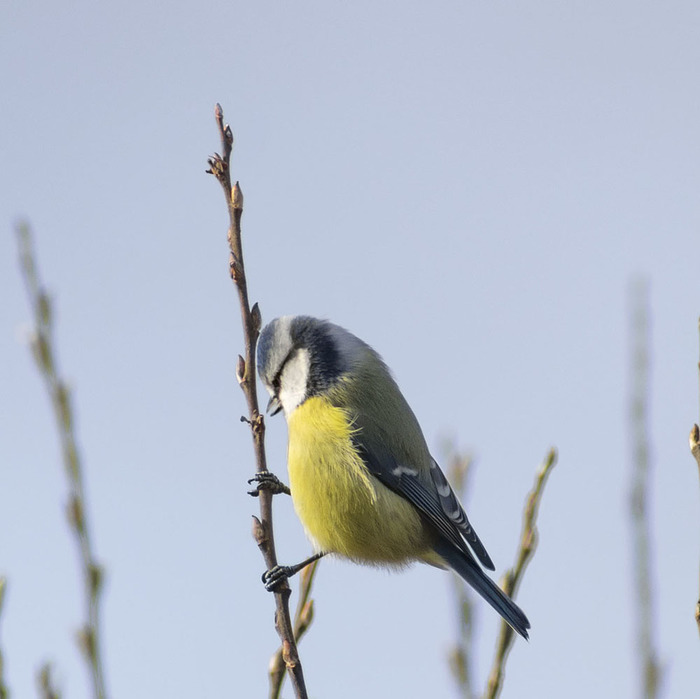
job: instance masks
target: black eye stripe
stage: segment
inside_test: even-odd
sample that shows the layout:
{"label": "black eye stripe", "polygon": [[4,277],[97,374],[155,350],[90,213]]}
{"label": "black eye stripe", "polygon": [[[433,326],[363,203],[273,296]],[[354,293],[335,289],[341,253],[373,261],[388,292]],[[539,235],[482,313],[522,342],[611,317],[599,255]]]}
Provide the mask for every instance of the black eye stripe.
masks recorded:
{"label": "black eye stripe", "polygon": [[281,384],[281,375],[283,372],[286,365],[297,351],[298,351],[298,347],[292,347],[281,363],[279,370],[273,379],[272,384],[276,394],[280,390]]}

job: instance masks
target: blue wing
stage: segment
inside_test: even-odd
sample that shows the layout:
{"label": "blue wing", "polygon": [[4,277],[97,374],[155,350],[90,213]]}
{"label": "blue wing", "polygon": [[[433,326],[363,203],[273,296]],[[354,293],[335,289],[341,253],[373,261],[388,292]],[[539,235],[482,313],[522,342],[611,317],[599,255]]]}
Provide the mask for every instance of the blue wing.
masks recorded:
{"label": "blue wing", "polygon": [[466,514],[445,476],[436,462],[432,458],[428,474],[408,464],[399,463],[386,446],[380,440],[371,438],[372,430],[358,417],[354,422],[358,429],[353,438],[355,446],[369,470],[377,479],[394,492],[403,497],[421,511],[442,536],[468,556],[472,557],[471,549],[485,568],[494,570],[495,566],[475,531],[469,522]]}

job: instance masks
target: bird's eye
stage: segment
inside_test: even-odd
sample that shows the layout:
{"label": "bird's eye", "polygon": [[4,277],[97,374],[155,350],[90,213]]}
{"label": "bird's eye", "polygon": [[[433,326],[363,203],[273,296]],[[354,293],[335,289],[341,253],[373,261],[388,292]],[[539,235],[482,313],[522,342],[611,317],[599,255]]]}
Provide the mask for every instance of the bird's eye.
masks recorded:
{"label": "bird's eye", "polygon": [[281,384],[281,371],[277,373],[273,379],[272,383],[272,387],[274,391],[274,392],[276,396],[279,392]]}

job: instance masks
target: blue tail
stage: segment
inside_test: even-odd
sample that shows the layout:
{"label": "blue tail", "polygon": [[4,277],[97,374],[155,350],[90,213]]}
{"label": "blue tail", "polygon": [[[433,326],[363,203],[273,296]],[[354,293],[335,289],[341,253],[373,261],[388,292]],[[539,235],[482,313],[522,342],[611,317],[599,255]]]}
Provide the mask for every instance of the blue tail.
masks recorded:
{"label": "blue tail", "polygon": [[441,538],[434,546],[434,551],[471,586],[496,610],[511,627],[525,639],[529,638],[527,631],[530,627],[530,623],[523,611],[483,572],[474,559],[458,549],[451,542]]}

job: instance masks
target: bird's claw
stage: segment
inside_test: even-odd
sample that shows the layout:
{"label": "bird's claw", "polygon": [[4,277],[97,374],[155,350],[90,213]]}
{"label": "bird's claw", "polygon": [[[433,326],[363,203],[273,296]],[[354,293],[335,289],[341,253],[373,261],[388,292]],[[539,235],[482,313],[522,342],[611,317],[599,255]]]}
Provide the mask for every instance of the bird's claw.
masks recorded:
{"label": "bird's claw", "polygon": [[263,573],[262,577],[262,581],[267,591],[272,592],[276,591],[279,586],[285,583],[290,576],[294,574],[293,569],[288,566],[283,566],[277,565]]}
{"label": "bird's claw", "polygon": [[247,493],[255,498],[259,495],[261,490],[267,490],[274,494],[284,494],[291,495],[290,489],[278,479],[276,475],[268,471],[262,471],[255,474],[252,478],[248,480],[248,484],[256,483],[255,488]]}

